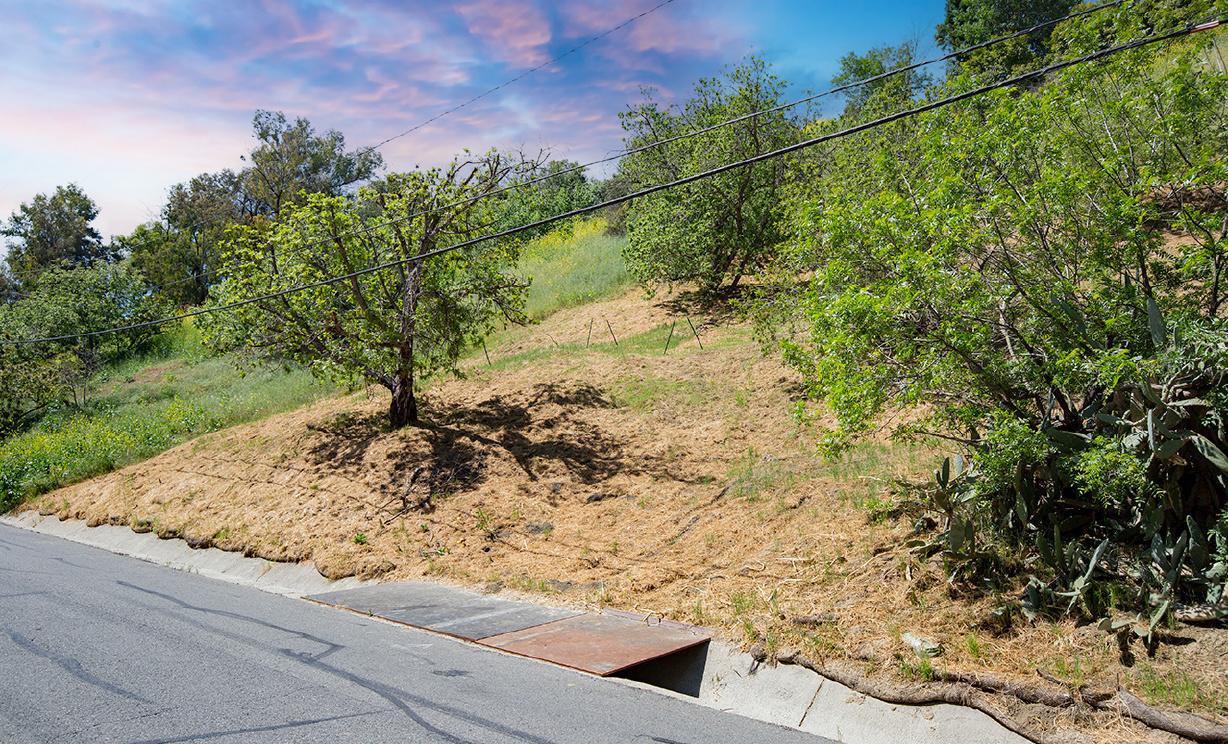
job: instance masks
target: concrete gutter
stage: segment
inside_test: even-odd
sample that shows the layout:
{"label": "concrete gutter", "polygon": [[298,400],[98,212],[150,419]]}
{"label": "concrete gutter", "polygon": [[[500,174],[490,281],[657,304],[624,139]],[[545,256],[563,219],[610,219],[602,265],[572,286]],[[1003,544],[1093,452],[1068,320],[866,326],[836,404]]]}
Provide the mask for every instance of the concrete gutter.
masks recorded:
{"label": "concrete gutter", "polygon": [[[995,723],[990,717],[974,709],[953,705],[903,706],[880,702],[797,665],[766,666],[729,644],[714,641],[689,654],[685,652],[647,665],[628,679],[609,678],[619,683],[642,687],[732,713],[793,728],[850,744],[947,744],[951,741],[973,741],[985,744],[1027,744],[1027,740]],[[363,585],[355,577],[330,582],[312,564],[277,563],[214,549],[193,549],[180,539],[161,540],[153,533],[136,533],[126,527],[108,526],[88,527],[84,521],[66,520],[28,512],[0,516],[0,523],[85,544],[161,565],[296,598]]]}

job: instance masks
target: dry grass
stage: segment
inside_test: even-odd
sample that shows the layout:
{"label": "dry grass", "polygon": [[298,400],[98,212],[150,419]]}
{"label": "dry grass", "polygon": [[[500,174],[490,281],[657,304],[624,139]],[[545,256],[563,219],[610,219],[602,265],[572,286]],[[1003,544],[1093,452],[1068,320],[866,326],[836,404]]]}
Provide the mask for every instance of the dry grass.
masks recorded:
{"label": "dry grass", "polygon": [[[968,672],[1036,683],[1039,669],[1071,685],[1110,690],[1120,684],[1160,705],[1223,713],[1228,637],[1221,631],[1171,629],[1155,657],[1124,667],[1114,638],[1074,621],[998,624],[989,614],[1015,597],[1026,572],[973,584],[951,584],[940,559],[921,560],[902,545],[914,533],[914,518],[871,520],[872,508],[889,503],[892,478],[926,478],[943,452],[881,440],[866,443],[839,464],[815,457],[812,432],[788,416],[801,388],[793,372],[760,355],[744,327],[710,315],[701,326],[702,351],[671,297],[649,302],[636,292],[609,301],[559,312],[541,325],[506,332],[488,348],[493,364],[480,352],[466,364],[467,379],[434,382],[424,400],[424,425],[390,433],[382,423],[386,401],[380,391],[322,401],[298,411],[201,437],[146,462],[38,498],[27,507],[98,523],[127,524],[276,560],[313,560],[326,575],[396,580],[429,576],[442,581],[536,593],[540,601],[631,609],[716,627],[729,639],[802,650],[812,658],[848,665],[872,679],[907,685],[943,672]],[[1042,721],[1044,728],[1082,726],[1089,741],[1150,740],[1138,724],[1102,715]],[[945,652],[931,663],[911,657],[900,637],[907,631],[941,643]],[[672,346],[661,353],[674,320]]]}

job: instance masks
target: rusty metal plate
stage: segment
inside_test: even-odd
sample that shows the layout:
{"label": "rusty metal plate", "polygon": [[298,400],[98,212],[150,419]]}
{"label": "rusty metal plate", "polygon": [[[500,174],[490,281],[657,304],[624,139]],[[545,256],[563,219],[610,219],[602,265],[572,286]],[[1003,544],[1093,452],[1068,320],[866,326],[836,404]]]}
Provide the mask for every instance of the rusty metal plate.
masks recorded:
{"label": "rusty metal plate", "polygon": [[470,640],[477,640],[537,626],[581,614],[575,611],[495,598],[463,590],[422,582],[400,582],[312,595],[307,598],[321,603],[345,608],[415,627],[427,629]]}
{"label": "rusty metal plate", "polygon": [[710,640],[711,633],[705,629],[690,627],[681,629],[608,614],[598,615],[586,614],[563,619],[544,625],[481,639],[481,644],[526,656],[545,660],[602,676],[608,676],[638,664],[705,643]]}

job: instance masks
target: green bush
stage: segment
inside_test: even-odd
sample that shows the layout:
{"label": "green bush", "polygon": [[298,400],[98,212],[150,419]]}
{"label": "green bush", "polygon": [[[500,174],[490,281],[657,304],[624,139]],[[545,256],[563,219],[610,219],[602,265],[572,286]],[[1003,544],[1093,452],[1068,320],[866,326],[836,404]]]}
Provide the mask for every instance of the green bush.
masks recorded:
{"label": "green bush", "polygon": [[[826,442],[839,447],[872,428],[888,404],[923,405],[929,416],[903,432],[947,436],[965,443],[973,464],[951,518],[953,545],[974,532],[1036,550],[1053,575],[1053,586],[1033,586],[1033,595],[1086,598],[1097,575],[1116,575],[1117,557],[1137,564],[1138,587],[1177,601],[1201,600],[1211,587],[1207,534],[1227,504],[1228,428],[1222,402],[1228,366],[1228,327],[1219,318],[1228,296],[1220,271],[1228,257],[1228,238],[1223,234],[1224,185],[1228,180],[1228,75],[1199,63],[1200,50],[1192,45],[1156,56],[1138,51],[1070,69],[1034,91],[997,91],[840,141],[786,207],[795,235],[772,281],[749,304],[762,338],[775,345],[838,419]],[[966,79],[952,81],[940,95],[960,93],[974,84]],[[1166,245],[1165,229],[1181,229],[1189,239]]]}

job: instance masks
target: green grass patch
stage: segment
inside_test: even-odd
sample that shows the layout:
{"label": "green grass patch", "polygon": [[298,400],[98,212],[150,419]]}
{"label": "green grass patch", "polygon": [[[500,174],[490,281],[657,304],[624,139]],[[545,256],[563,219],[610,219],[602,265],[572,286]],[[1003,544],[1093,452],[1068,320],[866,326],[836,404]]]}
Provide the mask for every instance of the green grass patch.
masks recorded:
{"label": "green grass patch", "polygon": [[910,442],[889,441],[858,443],[836,458],[823,460],[818,474],[849,485],[841,494],[851,500],[854,506],[877,510],[884,508],[895,480],[902,478],[914,478],[920,473],[931,473],[941,460],[941,456],[932,447]]}
{"label": "green grass patch", "polygon": [[659,376],[651,373],[643,373],[633,377],[625,377],[619,380],[611,392],[612,400],[617,407],[623,407],[646,411],[668,405],[697,406],[702,404],[710,393],[709,386],[703,382]]}
{"label": "green grass patch", "polygon": [[606,235],[606,219],[598,217],[586,221],[569,223],[529,243],[522,251],[520,269],[532,278],[525,310],[531,319],[540,320],[561,309],[578,306],[608,296],[632,281],[623,263],[621,253],[627,238]]}
{"label": "green grass patch", "polygon": [[1138,667],[1137,678],[1142,686],[1145,697],[1154,705],[1183,709],[1207,709],[1221,711],[1228,702],[1228,695],[1214,686],[1201,684],[1194,678],[1181,670],[1160,671],[1148,665]]}
{"label": "green grass patch", "polygon": [[816,460],[809,458],[804,458],[800,461],[783,460],[769,455],[761,457],[752,445],[731,468],[728,477],[728,492],[729,496],[745,498],[747,502],[754,503],[772,494],[787,491],[802,482],[814,478],[814,473],[810,469]]}
{"label": "green grass patch", "polygon": [[196,435],[297,408],[336,390],[318,381],[302,369],[276,366],[237,369],[228,357],[207,357],[194,329],[186,325],[160,340],[146,355],[114,365],[99,376],[98,391],[83,408],[63,408],[49,413],[33,429],[0,442],[0,509],[7,510],[29,496],[88,478],[153,456]]}

